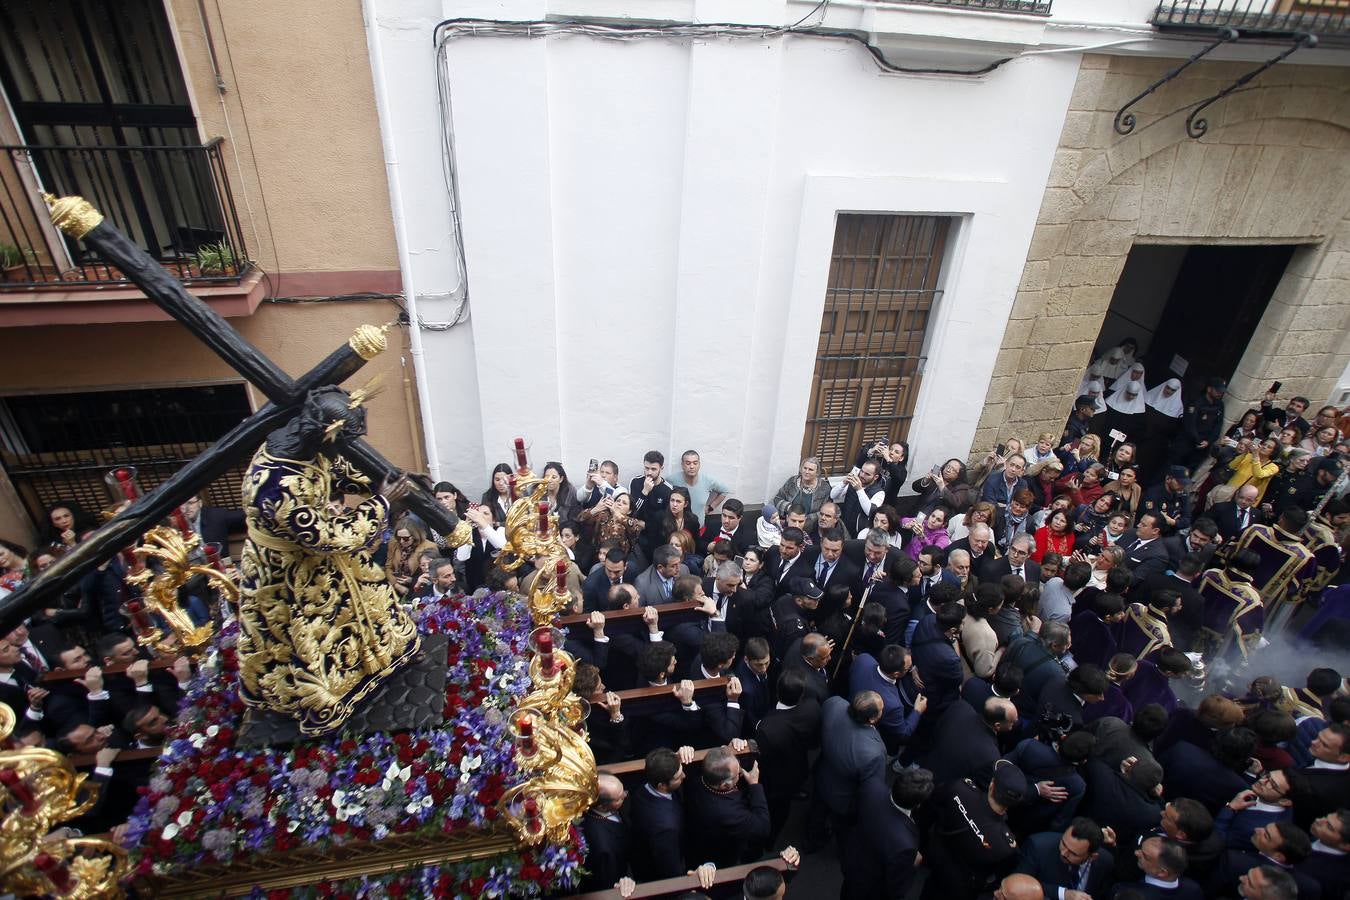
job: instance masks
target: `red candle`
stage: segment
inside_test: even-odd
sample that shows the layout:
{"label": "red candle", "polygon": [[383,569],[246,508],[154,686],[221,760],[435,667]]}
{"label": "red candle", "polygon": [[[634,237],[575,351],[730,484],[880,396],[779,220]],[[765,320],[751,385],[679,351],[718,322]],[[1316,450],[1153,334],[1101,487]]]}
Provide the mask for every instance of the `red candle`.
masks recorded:
{"label": "red candle", "polygon": [[538,651],[541,655],[552,654],[554,648],[551,630],[541,632],[537,640]]}
{"label": "red candle", "polygon": [[563,559],[557,562],[556,569],[556,593],[563,593],[567,591],[566,581],[569,569],[569,564],[567,560]]}
{"label": "red candle", "polygon": [[518,734],[523,738],[531,737],[533,732],[533,726],[532,719],[526,715],[521,715],[517,721],[517,726]]}
{"label": "red candle", "polygon": [[137,495],[135,490],[134,477],[131,471],[125,468],[119,468],[114,471],[114,475],[125,498],[129,500],[135,500]]}
{"label": "red candle", "polygon": [[541,500],[538,504],[539,526],[539,532],[541,536],[547,537],[549,532],[549,503]]}
{"label": "red candle", "polygon": [[214,543],[205,545],[204,551],[208,564],[219,571],[224,572],[217,546]]}
{"label": "red candle", "polygon": [[35,812],[37,808],[36,799],[23,779],[12,769],[2,769],[0,773],[0,784],[19,802],[24,813],[31,814]]}
{"label": "red candle", "polygon": [[191,528],[188,520],[179,507],[174,509],[170,514],[170,517],[175,526],[185,538],[189,537],[194,533]]}
{"label": "red candle", "polygon": [[537,800],[532,796],[526,798],[524,802],[524,812],[527,818],[534,819],[539,816],[539,808]]}
{"label": "red candle", "polygon": [[65,863],[42,851],[33,860],[34,865],[52,884],[61,893],[67,893],[75,886]]}
{"label": "red candle", "polygon": [[517,466],[520,471],[524,471],[528,468],[524,437],[518,437],[514,439],[514,444]]}
{"label": "red candle", "polygon": [[513,503],[517,498],[517,489],[516,485],[517,483],[516,476],[513,474],[509,476],[509,498]]}
{"label": "red candle", "polygon": [[147,631],[153,628],[153,623],[148,614],[144,611],[144,607],[141,601],[137,600],[130,600],[126,602],[125,607],[131,617],[133,626],[137,631]]}

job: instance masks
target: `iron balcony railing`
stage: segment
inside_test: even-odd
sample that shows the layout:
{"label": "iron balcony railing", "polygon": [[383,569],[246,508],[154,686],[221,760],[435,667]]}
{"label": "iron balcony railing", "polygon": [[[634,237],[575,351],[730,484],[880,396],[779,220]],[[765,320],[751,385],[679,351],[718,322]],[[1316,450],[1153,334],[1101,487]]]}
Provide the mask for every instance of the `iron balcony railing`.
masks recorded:
{"label": "iron balcony railing", "polygon": [[1052,0],[887,0],[885,1],[906,4],[946,7],[1046,16],[1051,14]]}
{"label": "iron balcony railing", "polygon": [[1320,36],[1337,36],[1350,37],[1350,0],[1173,0],[1160,4],[1152,21],[1157,26],[1201,29],[1234,28],[1246,34],[1290,35],[1304,33]]}
{"label": "iron balcony railing", "polygon": [[221,137],[201,146],[106,146],[0,145],[0,291],[131,284],[124,274],[77,241],[62,236],[50,226],[40,193],[82,196],[130,238],[148,250],[176,277],[193,283],[237,283],[251,265],[221,154]]}

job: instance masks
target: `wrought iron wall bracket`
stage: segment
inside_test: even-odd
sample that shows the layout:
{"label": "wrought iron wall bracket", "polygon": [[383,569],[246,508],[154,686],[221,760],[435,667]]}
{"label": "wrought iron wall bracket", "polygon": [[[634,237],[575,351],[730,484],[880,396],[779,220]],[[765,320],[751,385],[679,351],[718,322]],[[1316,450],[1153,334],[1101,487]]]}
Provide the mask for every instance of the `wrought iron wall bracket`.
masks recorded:
{"label": "wrought iron wall bracket", "polygon": [[1208,128],[1207,119],[1198,116],[1206,108],[1242,87],[1264,72],[1304,47],[1313,47],[1317,45],[1317,38],[1311,33],[1297,33],[1294,38],[1294,44],[1283,52],[1269,60],[1259,67],[1244,74],[1233,83],[1194,108],[1188,116],[1185,123],[1187,134],[1192,138],[1198,139],[1206,133]]}
{"label": "wrought iron wall bracket", "polygon": [[1136,116],[1129,111],[1130,108],[1168,82],[1175,79],[1180,73],[1204,57],[1225,44],[1237,40],[1240,32],[1232,28],[1222,28],[1219,33],[1219,38],[1201,49],[1179,65],[1170,70],[1163,76],[1125,104],[1116,114],[1113,123],[1115,131],[1122,135],[1128,135],[1134,130],[1136,123]]}

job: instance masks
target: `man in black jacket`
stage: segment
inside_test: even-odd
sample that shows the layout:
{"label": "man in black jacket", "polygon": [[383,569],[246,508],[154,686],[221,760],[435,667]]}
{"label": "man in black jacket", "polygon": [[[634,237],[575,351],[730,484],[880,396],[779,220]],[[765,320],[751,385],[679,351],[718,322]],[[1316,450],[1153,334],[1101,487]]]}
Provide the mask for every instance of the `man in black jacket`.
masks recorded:
{"label": "man in black jacket", "polygon": [[922,764],[933,773],[934,782],[941,788],[954,781],[969,779],[982,789],[988,786],[1000,757],[999,738],[1015,728],[1018,720],[1017,710],[1011,701],[991,697],[985,701],[982,711],[978,713],[966,702],[952,702],[941,715],[925,754],[921,754]]}
{"label": "man in black jacket", "polygon": [[755,734],[763,767],[762,781],[771,820],[770,843],[774,842],[787,820],[792,800],[802,788],[810,774],[809,753],[819,744],[821,709],[815,698],[806,694],[807,676],[799,669],[783,671],[777,683],[777,704],[761,720]]}
{"label": "man in black jacket", "polygon": [[720,867],[733,866],[757,857],[766,844],[771,826],[763,787],[759,783],[759,763],[743,770],[733,750],[726,747],[715,747],[706,754],[700,776],[689,784],[686,815],[686,845],[689,862],[695,865],[710,862]]}
{"label": "man in black jacket", "polygon": [[921,834],[913,818],[914,811],[930,797],[934,787],[932,774],[925,769],[904,769],[888,790],[883,780],[863,785],[859,795],[857,828],[843,843],[843,873],[842,900],[905,900],[913,883]]}
{"label": "man in black jacket", "polygon": [[[631,794],[629,814],[634,838],[632,860],[634,877],[640,881],[658,880],[683,876],[687,871],[684,860],[684,805],[680,789],[685,781],[685,772],[680,755],[668,748],[657,748],[646,755],[643,785]],[[680,749],[692,757],[692,747]]]}
{"label": "man in black jacket", "polygon": [[582,879],[581,890],[586,891],[611,889],[628,873],[631,838],[628,827],[622,820],[620,813],[628,793],[619,779],[613,775],[601,773],[598,780],[598,798],[582,818],[581,829],[587,844],[586,867],[590,873]]}
{"label": "man in black jacket", "polygon": [[632,515],[645,523],[645,527],[638,540],[639,545],[645,559],[651,559],[653,551],[660,543],[666,520],[669,514],[669,501],[672,486],[663,477],[664,455],[658,451],[650,450],[644,456],[644,476],[633,478],[630,485],[630,494],[632,502]]}
{"label": "man in black jacket", "polygon": [[1040,882],[1046,898],[1064,896],[1066,900],[1082,900],[1074,894],[1085,894],[1095,898],[1107,896],[1107,889],[1113,881],[1114,859],[1110,851],[1103,847],[1104,836],[1102,828],[1089,818],[1079,817],[1073,819],[1064,831],[1052,831],[1033,834],[1024,841],[1016,871],[1034,876]]}

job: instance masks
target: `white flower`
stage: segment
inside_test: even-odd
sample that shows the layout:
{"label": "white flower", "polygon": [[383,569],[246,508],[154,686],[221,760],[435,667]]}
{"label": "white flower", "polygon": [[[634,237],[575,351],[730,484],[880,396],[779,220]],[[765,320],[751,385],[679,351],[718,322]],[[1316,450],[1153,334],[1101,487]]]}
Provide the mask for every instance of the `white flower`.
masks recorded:
{"label": "white flower", "polygon": [[433,806],[433,798],[429,795],[423,797],[420,804],[422,808],[428,809]]}
{"label": "white flower", "polygon": [[192,812],[185,810],[178,815],[176,819],[177,824],[181,827],[186,827],[191,824],[193,817]]}
{"label": "white flower", "polygon": [[345,793],[341,790],[336,790],[332,796],[331,801],[332,805],[336,808],[341,808],[345,799]]}
{"label": "white flower", "polygon": [[291,820],[293,821],[288,822],[287,828],[288,832],[294,833],[298,829],[300,825],[299,821]]}
{"label": "white flower", "polygon": [[470,756],[464,760],[462,768],[466,772],[470,772],[481,767],[482,759],[476,756]]}
{"label": "white flower", "polygon": [[396,762],[392,762],[385,774],[385,779],[390,780],[396,779],[400,777],[400,770]]}
{"label": "white flower", "polygon": [[406,810],[409,814],[413,814],[417,812],[421,805],[416,801],[412,801],[405,806]]}
{"label": "white flower", "polygon": [[219,732],[219,726],[213,724],[206,729],[206,734],[211,737],[216,736]]}
{"label": "white flower", "polygon": [[493,676],[494,672],[493,668],[490,667],[485,670],[484,675],[484,680],[490,680]]}
{"label": "white flower", "polygon": [[171,823],[162,830],[162,839],[172,840],[180,831],[180,827],[175,823]]}

